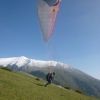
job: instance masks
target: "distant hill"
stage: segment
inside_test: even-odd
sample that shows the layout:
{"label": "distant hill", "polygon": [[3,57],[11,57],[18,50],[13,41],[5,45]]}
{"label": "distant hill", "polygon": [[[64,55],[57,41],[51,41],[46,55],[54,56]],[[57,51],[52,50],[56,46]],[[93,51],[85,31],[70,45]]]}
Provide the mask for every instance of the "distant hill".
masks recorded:
{"label": "distant hill", "polygon": [[[82,92],[91,96],[100,97],[100,80],[98,80],[80,71],[76,69],[77,70],[73,69],[75,70],[66,69],[62,69],[54,68],[53,71],[56,72],[55,79],[54,78],[54,83],[60,85],[64,87],[67,86],[74,90],[78,89],[76,88],[81,88]],[[34,75],[43,79],[45,79],[46,73],[50,70],[47,68],[42,68],[39,70],[30,72],[30,74]]]}
{"label": "distant hill", "polygon": [[54,81],[55,84],[63,86],[63,87],[68,86],[72,89],[75,90],[78,88],[80,88],[84,94],[87,94],[91,96],[100,97],[100,80],[98,80],[79,70],[69,66],[66,64],[60,63],[62,62],[48,61],[43,61],[31,59],[25,58],[27,57],[22,56],[22,57],[5,58],[1,58],[0,61],[0,66],[6,66],[14,70],[21,71],[23,71],[31,74],[41,78],[44,79],[45,79],[46,74],[51,70],[56,72],[55,78]]}
{"label": "distant hill", "polygon": [[0,70],[0,100],[99,100],[99,99],[81,94],[78,93],[71,90],[68,90],[57,86],[53,84],[49,85],[48,87],[44,87],[45,81],[41,79],[37,80],[37,78],[29,74],[21,72],[12,72],[1,69]]}

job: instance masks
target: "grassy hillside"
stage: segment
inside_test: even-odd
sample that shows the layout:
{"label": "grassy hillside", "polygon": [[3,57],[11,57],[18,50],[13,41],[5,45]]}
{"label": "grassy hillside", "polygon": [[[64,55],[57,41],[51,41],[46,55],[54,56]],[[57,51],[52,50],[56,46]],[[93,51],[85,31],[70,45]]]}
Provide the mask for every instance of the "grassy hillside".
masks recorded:
{"label": "grassy hillside", "polygon": [[[71,89],[76,90],[78,88],[80,88],[83,93],[91,96],[93,95],[94,96],[100,98],[100,80],[98,80],[78,70],[73,69],[75,70],[65,69],[55,68],[52,70],[56,73],[54,83],[59,85],[64,86],[62,87],[69,86]],[[45,80],[45,78],[46,74],[51,70],[48,68],[43,69],[34,71],[33,71],[29,74],[31,74],[35,76],[37,76]]]}
{"label": "grassy hillside", "polygon": [[71,90],[68,90],[60,88],[55,85],[52,85],[54,84],[47,86],[49,87],[44,87],[45,81],[43,80],[39,80],[41,81],[36,80],[36,77],[30,75],[22,72],[11,72],[1,69],[0,70],[0,100],[100,100],[100,99],[98,99],[91,97],[80,94],[75,92]]}

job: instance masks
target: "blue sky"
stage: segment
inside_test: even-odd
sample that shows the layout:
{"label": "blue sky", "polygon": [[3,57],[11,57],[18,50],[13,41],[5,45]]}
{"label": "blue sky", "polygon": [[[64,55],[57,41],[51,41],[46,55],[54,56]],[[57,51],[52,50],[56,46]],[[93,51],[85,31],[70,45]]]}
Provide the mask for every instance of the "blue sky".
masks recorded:
{"label": "blue sky", "polygon": [[51,38],[49,42],[47,43],[44,42],[42,37],[37,15],[37,11],[36,7],[37,3],[37,0],[0,0],[0,58],[13,57],[25,56],[32,59],[41,60],[51,60],[58,61],[64,63],[65,63],[82,71],[96,78],[100,79],[100,27],[100,0],[62,0],[57,18],[53,33]]}

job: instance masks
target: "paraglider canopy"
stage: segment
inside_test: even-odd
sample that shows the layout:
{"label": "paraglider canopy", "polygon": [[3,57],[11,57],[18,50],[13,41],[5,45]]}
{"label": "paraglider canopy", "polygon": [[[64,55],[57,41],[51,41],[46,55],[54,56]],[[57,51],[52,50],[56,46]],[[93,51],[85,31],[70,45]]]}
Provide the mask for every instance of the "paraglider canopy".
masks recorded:
{"label": "paraglider canopy", "polygon": [[51,36],[53,31],[56,18],[59,8],[60,2],[62,0],[38,0],[37,7],[39,22],[40,26],[43,38],[45,42],[48,42]]}
{"label": "paraglider canopy", "polygon": [[44,1],[50,6],[55,6],[60,3],[60,0],[42,0]]}

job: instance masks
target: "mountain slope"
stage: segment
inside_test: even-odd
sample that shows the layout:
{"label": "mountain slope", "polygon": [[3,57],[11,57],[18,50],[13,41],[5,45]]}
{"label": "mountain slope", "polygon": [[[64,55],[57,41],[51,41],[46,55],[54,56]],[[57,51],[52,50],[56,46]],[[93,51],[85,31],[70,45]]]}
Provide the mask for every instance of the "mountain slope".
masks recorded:
{"label": "mountain slope", "polygon": [[61,62],[49,61],[43,61],[39,60],[29,59],[23,56],[19,57],[15,57],[9,58],[0,58],[0,66],[13,66],[14,65],[18,67],[19,68],[23,66],[34,67],[46,67],[51,66],[59,68],[61,67],[64,68],[71,68],[73,67],[69,67],[67,64],[59,63]]}
{"label": "mountain slope", "polygon": [[36,77],[30,75],[22,72],[9,72],[2,69],[0,69],[0,77],[1,75],[0,80],[0,100],[100,100],[98,99],[84,95],[77,93],[71,90],[66,90],[62,88],[57,87],[59,86],[53,85],[54,84],[47,86],[49,87],[44,87],[45,81],[42,80],[38,81],[37,82]]}
{"label": "mountain slope", "polygon": [[23,71],[31,74],[41,78],[44,79],[45,79],[46,74],[51,70],[56,72],[55,79],[54,78],[54,83],[59,85],[64,86],[62,87],[69,86],[71,89],[76,90],[77,88],[81,88],[82,92],[86,94],[95,96],[96,97],[100,97],[100,80],[98,80],[94,78],[79,70],[62,63],[53,61],[44,61],[29,59],[23,56],[21,57],[5,58],[1,58],[0,61],[0,65],[2,66],[6,66],[14,70]]}
{"label": "mountain slope", "polygon": [[[75,70],[66,69],[68,70],[63,69],[65,70],[61,69],[55,68],[52,70],[56,72],[56,73],[54,81],[54,83],[59,85],[64,86],[62,87],[69,86],[71,89],[76,90],[77,88],[81,88],[82,92],[86,94],[95,96],[96,97],[100,97],[100,81],[80,71],[76,69],[77,70],[73,69]],[[46,73],[50,70],[47,68],[43,69],[45,68],[41,69],[37,71],[32,71],[30,74],[37,76],[43,79],[45,79]]]}

